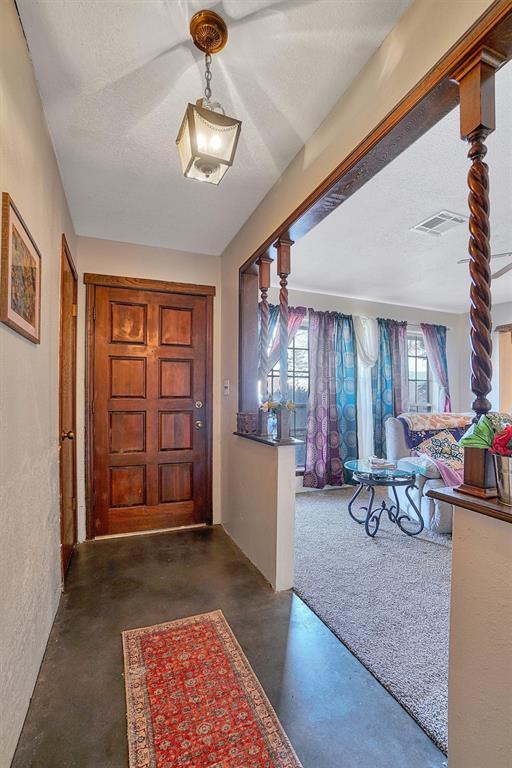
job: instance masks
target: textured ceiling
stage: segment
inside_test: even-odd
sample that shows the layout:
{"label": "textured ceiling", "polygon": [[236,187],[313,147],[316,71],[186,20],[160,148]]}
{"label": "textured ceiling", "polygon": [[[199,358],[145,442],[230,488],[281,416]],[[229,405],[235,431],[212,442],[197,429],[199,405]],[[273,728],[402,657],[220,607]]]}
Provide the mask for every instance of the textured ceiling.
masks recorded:
{"label": "textured ceiling", "polygon": [[[463,313],[469,306],[469,273],[467,264],[457,264],[458,260],[467,256],[468,238],[467,226],[463,225],[440,236],[409,231],[411,227],[443,209],[468,215],[466,177],[470,162],[466,159],[467,147],[459,138],[459,110],[456,109],[395,160],[294,246],[290,288]],[[491,246],[493,254],[512,250],[512,63],[496,74],[496,131],[488,137],[487,161],[490,168]],[[492,283],[493,303],[512,301],[512,270]],[[496,271],[512,260],[505,258],[492,261],[492,270]]]}
{"label": "textured ceiling", "polygon": [[[216,3],[198,0],[17,0],[77,234],[213,254],[220,253],[393,27],[411,0],[224,0]],[[174,142],[187,102],[202,97],[203,58],[188,37],[188,19],[202,7],[213,7],[227,20],[230,36],[227,48],[213,60],[212,95],[221,101],[227,113],[244,121],[235,165],[218,188],[182,178]]]}

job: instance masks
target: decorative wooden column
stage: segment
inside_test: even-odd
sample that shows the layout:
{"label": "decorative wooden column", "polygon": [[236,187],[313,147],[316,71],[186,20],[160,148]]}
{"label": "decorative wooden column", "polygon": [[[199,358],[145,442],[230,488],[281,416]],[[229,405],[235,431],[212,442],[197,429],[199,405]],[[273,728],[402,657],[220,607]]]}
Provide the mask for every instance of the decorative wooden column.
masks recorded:
{"label": "decorative wooden column", "polygon": [[278,441],[285,442],[290,440],[290,414],[287,407],[288,397],[288,327],[289,313],[287,279],[291,271],[291,248],[293,241],[281,237],[274,245],[277,250],[277,272],[280,278],[279,309],[279,335],[280,343],[279,348],[281,405],[278,420]]}
{"label": "decorative wooden column", "polygon": [[269,335],[269,315],[268,292],[270,285],[270,266],[273,260],[267,256],[263,256],[258,260],[259,274],[259,288],[261,297],[260,302],[260,334],[259,367],[258,373],[260,384],[260,396],[262,403],[268,400],[269,347],[270,342]]}
{"label": "decorative wooden column", "polygon": [[[470,290],[471,388],[475,398],[472,404],[476,421],[490,410],[491,404],[487,396],[491,390],[492,368],[492,337],[491,299],[489,169],[484,160],[487,150],[485,143],[487,137],[495,128],[495,98],[494,75],[504,58],[492,50],[482,48],[455,73],[453,79],[459,84],[461,137],[469,143],[468,159],[472,162],[468,174],[469,195],[468,200],[470,212],[469,225],[470,234],[469,247],[471,285]],[[465,449],[465,464],[464,483],[459,489],[469,494],[484,497],[495,496],[496,492],[490,457],[483,449]]]}
{"label": "decorative wooden column", "polygon": [[[270,266],[273,260],[266,255],[260,258],[258,262],[260,295],[259,314],[260,330],[258,356],[258,393],[260,405],[269,401],[268,382],[268,375],[270,366],[269,357],[269,315],[268,292],[270,285]],[[258,435],[267,438],[271,436],[269,432],[269,419],[271,414],[268,410],[264,410],[260,407],[258,411]]]}

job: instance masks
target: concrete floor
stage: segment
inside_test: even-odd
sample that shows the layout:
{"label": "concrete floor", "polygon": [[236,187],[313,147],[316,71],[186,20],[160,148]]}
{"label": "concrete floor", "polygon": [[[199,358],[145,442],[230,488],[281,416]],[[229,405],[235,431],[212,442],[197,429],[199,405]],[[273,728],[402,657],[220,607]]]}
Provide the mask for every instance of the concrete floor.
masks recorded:
{"label": "concrete floor", "polygon": [[121,630],[144,626],[217,609],[222,609],[278,715],[305,768],[442,768],[447,760],[412,719],[293,592],[275,594],[220,527],[183,532],[157,534],[84,543],[75,554],[16,754],[11,768],[128,768]]}

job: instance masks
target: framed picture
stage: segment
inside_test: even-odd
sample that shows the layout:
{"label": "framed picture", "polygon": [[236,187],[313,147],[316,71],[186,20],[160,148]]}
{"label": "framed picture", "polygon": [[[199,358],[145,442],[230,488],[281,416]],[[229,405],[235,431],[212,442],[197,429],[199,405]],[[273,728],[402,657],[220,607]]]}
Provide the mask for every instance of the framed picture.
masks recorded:
{"label": "framed picture", "polygon": [[2,193],[1,261],[0,266],[0,320],[11,328],[35,343],[40,343],[41,260],[41,255],[26,225],[8,193]]}

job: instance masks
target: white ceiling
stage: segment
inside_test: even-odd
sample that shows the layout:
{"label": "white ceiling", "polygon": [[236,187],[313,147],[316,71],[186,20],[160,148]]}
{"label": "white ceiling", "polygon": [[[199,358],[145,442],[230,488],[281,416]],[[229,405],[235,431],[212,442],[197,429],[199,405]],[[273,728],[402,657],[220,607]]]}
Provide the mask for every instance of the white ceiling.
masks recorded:
{"label": "white ceiling", "polygon": [[[17,0],[77,234],[213,254],[221,252],[392,28],[412,0],[146,0]],[[218,188],[182,178],[174,142],[187,103],[203,96],[203,55],[191,44],[188,31],[189,18],[202,7],[213,7],[227,20],[230,38],[226,49],[213,60],[212,95],[221,101],[227,113],[244,121],[235,165]]]}
{"label": "white ceiling", "polygon": [[[459,110],[456,109],[389,165],[293,247],[290,288],[463,313],[469,310],[469,273],[467,264],[457,265],[458,259],[467,257],[468,239],[467,225],[463,225],[440,236],[409,231],[411,227],[443,209],[468,215],[466,177],[470,162],[466,159],[467,147],[459,138]],[[493,253],[512,251],[512,63],[496,74],[496,131],[488,137],[487,161],[490,168],[491,246]],[[492,283],[493,304],[512,300],[512,270]],[[492,261],[493,272],[512,261],[506,258]]]}

